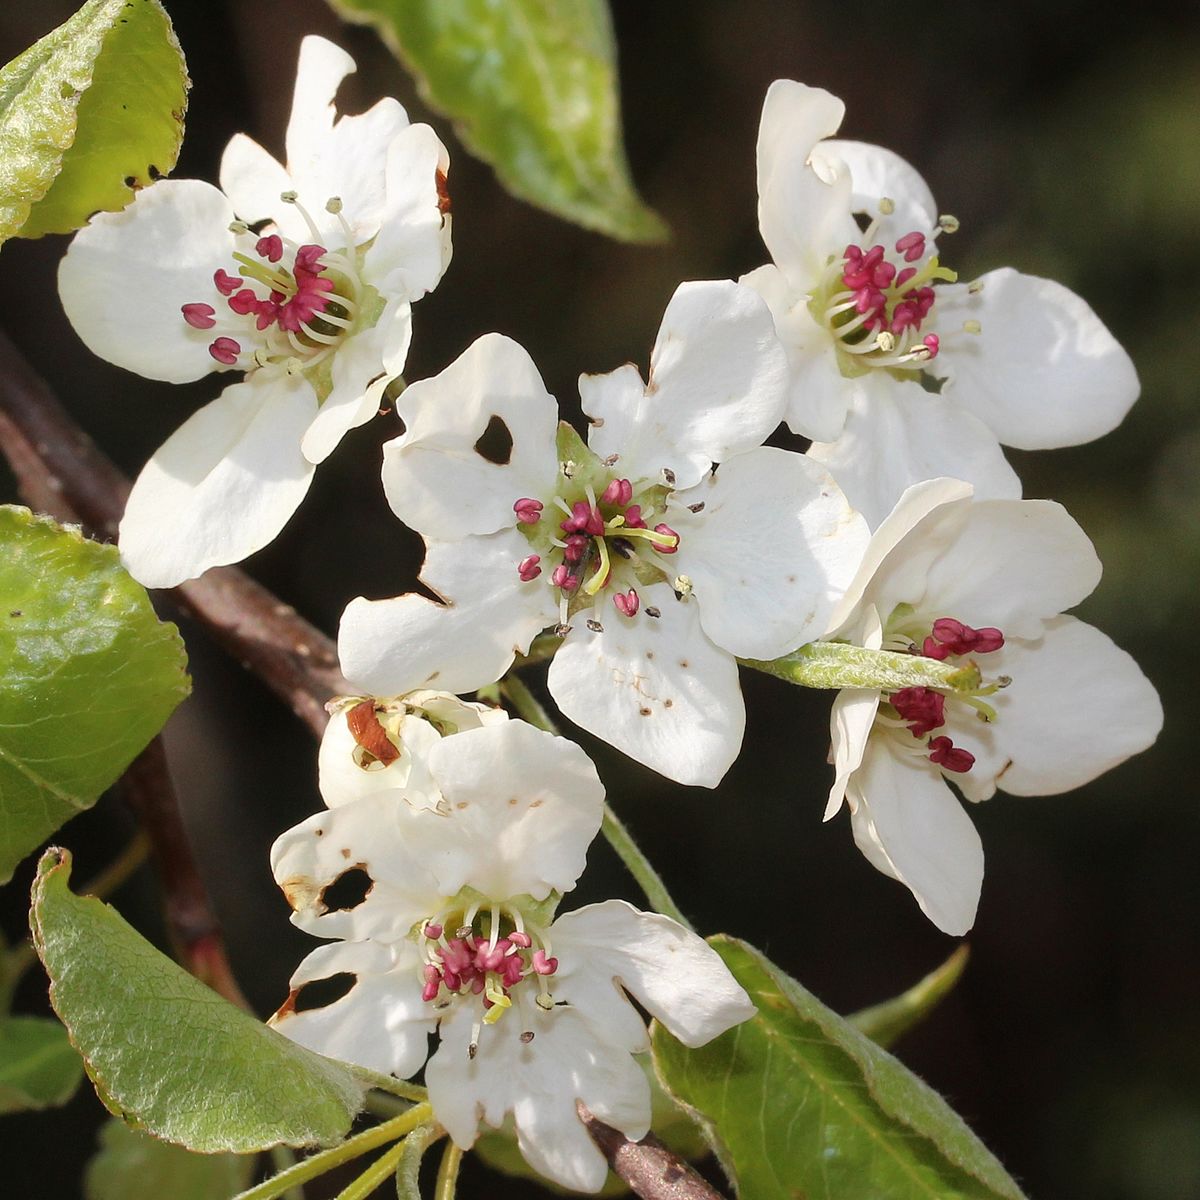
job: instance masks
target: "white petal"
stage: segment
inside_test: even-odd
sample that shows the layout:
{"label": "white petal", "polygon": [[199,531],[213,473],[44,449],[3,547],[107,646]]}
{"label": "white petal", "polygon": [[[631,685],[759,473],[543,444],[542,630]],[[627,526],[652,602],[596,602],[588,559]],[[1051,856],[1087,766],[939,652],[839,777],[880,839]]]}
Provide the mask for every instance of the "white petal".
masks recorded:
{"label": "white petal", "polygon": [[[612,607],[601,614],[604,633],[588,631],[581,615],[573,620],[574,628],[552,660],[548,678],[549,690],[565,717],[647,766],[681,783],[715,787],[739,753],[746,716],[734,657],[712,645],[699,626],[696,603],[680,603],[664,584],[640,590],[641,610],[634,618],[623,617]],[[647,614],[647,606],[661,610],[658,619]]]}
{"label": "white petal", "polygon": [[[313,935],[359,941],[370,938],[389,943],[403,940],[416,922],[437,912],[442,896],[418,846],[414,830],[426,830],[430,821],[446,821],[435,814],[412,809],[392,792],[378,793],[317,814],[282,834],[271,847],[271,869],[293,910],[292,922]],[[362,870],[374,881],[364,899],[352,908],[328,909],[322,894],[349,871]]]}
{"label": "white petal", "polygon": [[846,794],[848,781],[861,764],[882,696],[879,691],[870,689],[843,689],[836,695],[831,712],[831,754],[835,771],[835,778],[830,790],[823,820],[828,821],[840,810]]}
{"label": "white petal", "polygon": [[393,299],[388,304],[374,327],[356,332],[346,338],[333,354],[330,375],[332,388],[303,439],[302,450],[309,461],[318,464],[324,461],[350,429],[363,425],[377,413],[388,383],[403,371],[411,339],[411,309],[407,302]]}
{"label": "white petal", "polygon": [[809,309],[807,294],[796,292],[779,269],[771,263],[742,277],[738,282],[754,289],[766,301],[774,319],[777,334],[787,354],[790,374],[788,400],[784,418],[793,432],[817,441],[831,441],[841,434],[856,383],[841,374],[833,340],[828,330],[816,323]]}
{"label": "white petal", "polygon": [[302,42],[291,114],[286,136],[288,171],[301,198],[328,243],[341,244],[344,239],[338,221],[324,210],[325,201],[335,196],[343,200],[343,216],[352,227],[356,242],[366,241],[378,231],[386,213],[386,165],[388,149],[395,137],[408,127],[407,115],[395,99],[386,98],[362,115],[337,117],[334,99],[342,80],[356,69],[353,59],[338,47],[318,37],[308,36]]}
{"label": "white petal", "polygon": [[873,529],[882,522],[908,486],[927,480],[946,476],[972,483],[979,498],[1017,498],[1021,495],[1020,481],[1005,459],[993,434],[978,419],[944,397],[924,392],[917,383],[870,377],[857,389],[843,434],[833,443],[815,443],[807,453],[828,468],[854,506],[862,512]]}
{"label": "white petal", "polygon": [[[821,147],[825,153],[840,159],[849,170],[852,181],[852,205],[855,212],[863,213],[872,219],[881,218],[875,241],[886,245],[910,231],[932,234],[937,225],[938,215],[935,200],[928,186],[918,172],[900,156],[885,148],[852,140],[830,139]],[[884,198],[891,200],[894,206],[891,214],[880,214],[880,200]]]}
{"label": "white petal", "polygon": [[[943,354],[938,356],[948,377],[942,393],[971,411],[994,431],[1001,443],[1024,449],[1046,449],[1086,443],[1116,428],[1137,398],[1140,386],[1132,361],[1084,300],[1060,284],[1004,268],[981,277],[982,290],[972,295],[965,284],[941,289],[935,309]],[[962,332],[963,321],[980,321],[980,334]]]}
{"label": "white petal", "polygon": [[585,864],[587,848],[601,825],[604,791],[591,761],[575,743],[514,720],[445,737],[429,751],[429,765],[448,806],[449,817],[441,820],[438,840],[427,848],[427,861],[445,895],[455,894],[466,884],[489,898],[501,900],[525,894],[542,901],[552,890],[571,891]]}
{"label": "white petal", "polygon": [[619,471],[632,480],[656,478],[664,467],[672,470],[681,489],[698,482],[713,463],[760,444],[780,422],[786,402],[787,362],[766,304],[756,292],[725,280],[681,283],[667,306],[652,355],[648,383],[639,396],[625,367],[620,369],[620,387],[604,384],[603,377],[581,376],[579,385],[584,411],[597,422],[589,434],[589,445],[601,457],[620,455]]}
{"label": "white petal", "polygon": [[59,293],[66,315],[82,340],[98,357],[149,378],[178,384],[198,379],[218,367],[208,350],[213,332],[191,328],[183,319],[181,306],[197,301],[216,305],[220,298],[212,281],[216,269],[231,266],[235,240],[228,227],[234,215],[227,199],[212,185],[194,180],[163,180],[138,192],[133,202],[119,213],[99,213],[73,239],[58,271]]}
{"label": "white petal", "polygon": [[[526,496],[549,503],[557,470],[556,438],[558,409],[527,352],[518,343],[497,333],[481,337],[438,376],[411,384],[397,400],[396,409],[407,431],[384,447],[383,481],[389,504],[401,521],[431,538],[452,539],[472,534],[489,534],[515,525],[513,502]],[[511,435],[511,456],[503,465],[488,460],[474,447],[495,417]]]}
{"label": "white petal", "polygon": [[[933,560],[952,541],[954,530],[943,521],[936,526],[943,536],[939,539],[923,531],[919,541],[909,541],[898,561],[888,561],[888,572],[880,571],[894,549],[933,512],[957,501],[969,500],[973,493],[972,486],[957,479],[932,479],[909,487],[872,535],[854,578],[830,618],[826,634],[834,636],[848,620],[868,590],[888,615],[896,604],[921,596],[925,574]],[[866,644],[854,638],[855,644]]]}
{"label": "white petal", "polygon": [[760,231],[773,259],[797,291],[808,294],[816,285],[831,254],[840,254],[848,243],[858,240],[858,231],[851,215],[851,183],[849,172],[822,156],[818,143],[837,131],[844,114],[844,104],[828,92],[784,79],[771,84],[764,103],[757,145],[757,164]]}
{"label": "white petal", "polygon": [[943,780],[940,772],[928,760],[905,757],[889,746],[886,734],[873,737],[860,768],[851,778],[847,794],[851,808],[854,839],[873,864],[906,885],[931,921],[946,933],[958,936],[967,933],[974,921],[983,877],[983,852],[977,831],[962,805]]}
{"label": "white petal", "polygon": [[700,1046],[755,1015],[755,1006],[716,952],[701,938],[664,915],[642,912],[622,900],[610,900],[561,915],[552,925],[553,946],[561,967],[553,982],[555,999],[576,1005],[599,1028],[613,1027],[613,1040],[632,1031],[625,1013],[631,1013],[641,1029],[641,1039],[628,1046],[631,1050],[649,1049],[645,1028],[623,993],[630,993],[679,1040],[689,1047]]}
{"label": "white petal", "polygon": [[377,793],[390,791],[416,807],[435,807],[440,796],[426,761],[430,750],[441,739],[438,731],[427,721],[415,715],[406,715],[399,723],[399,757],[387,765],[377,760],[368,768],[359,765],[361,754],[347,722],[348,709],[333,714],[324,731],[318,757],[319,789],[327,807],[334,808]]}
{"label": "white petal", "polygon": [[999,717],[985,728],[976,723],[953,740],[977,755],[976,765],[961,780],[972,799],[986,799],[997,787],[1014,795],[1053,795],[1082,786],[1153,744],[1162,727],[1163,713],[1157,693],[1134,660],[1097,629],[1066,615],[1048,622],[1042,640],[1009,642],[1000,652],[979,660],[989,676],[1008,674],[1012,685],[992,698]]}
{"label": "white petal", "polygon": [[428,714],[448,733],[463,732],[488,725],[506,722],[510,717],[503,708],[490,706],[484,703],[468,702],[450,693],[441,691],[416,691],[404,697],[405,703]]}
{"label": "white petal", "polygon": [[348,680],[365,694],[396,695],[432,685],[456,692],[467,692],[499,678],[539,632],[555,621],[558,611],[553,592],[543,577],[522,583],[516,565],[528,554],[529,544],[516,529],[455,542],[428,542],[421,580],[445,600],[443,605],[414,593],[379,602],[357,597],[344,611],[338,635],[339,661]]}
{"label": "white petal", "polygon": [[[729,459],[699,485],[676,497],[682,508],[669,517],[680,538],[676,569],[692,578],[702,629],[717,646],[739,657],[769,660],[790,652],[825,630],[835,605],[851,581],[866,548],[870,533],[860,515],[852,510],[832,478],[812,460],[794,452],[762,446]],[[692,514],[686,506],[703,502],[703,511]]]}
{"label": "white petal", "polygon": [[278,534],[306,495],[314,469],[299,452],[300,440],[315,411],[317,398],[304,378],[278,375],[265,379],[260,372],[246,382],[233,385],[186,421],[151,458],[134,484],[120,525],[119,542],[123,562],[132,575],[148,587],[172,587],[213,567],[237,562],[266,545]]}
{"label": "white petal", "polygon": [[[965,508],[953,541],[928,569],[925,596],[917,607],[932,617],[951,616],[972,626],[998,626],[1007,636],[1040,637],[1043,621],[1081,602],[1098,584],[1102,569],[1091,541],[1061,505],[1050,501],[976,501]],[[928,523],[936,523],[938,513]]]}
{"label": "white petal", "polygon": [[[588,1022],[568,1006],[542,1013],[523,988],[511,1011],[497,1024],[483,1029],[474,1059],[467,1055],[476,1011],[471,1005],[459,1005],[441,1027],[442,1044],[427,1066],[426,1079],[435,1114],[457,1144],[464,1149],[473,1144],[480,1118],[498,1128],[510,1111],[514,1115],[520,1151],[533,1168],[561,1185],[577,1191],[597,1191],[607,1176],[607,1164],[577,1116],[575,1100],[581,1100],[597,1116],[635,1140],[645,1136],[650,1122],[650,1085],[633,1057],[599,1038]],[[528,1031],[535,1035],[527,1044],[520,1041],[520,1033]]]}
{"label": "white petal", "polygon": [[320,1054],[382,1073],[408,1077],[421,1068],[428,1052],[428,1037],[437,1024],[431,1006],[422,1001],[418,954],[410,942],[390,947],[367,941],[363,943],[337,943],[317,948],[303,961],[291,979],[291,988],[298,990],[306,983],[344,973],[358,976],[355,985],[340,999],[323,1007],[294,1012],[286,1006],[269,1021],[272,1026],[292,1040]]}
{"label": "white petal", "polygon": [[281,201],[281,194],[295,189],[295,182],[284,167],[263,147],[245,134],[237,133],[228,143],[222,155],[219,178],[221,187],[239,218],[252,226],[269,219],[286,236],[300,243],[311,242],[310,232],[297,210]]}
{"label": "white petal", "polygon": [[448,222],[440,211],[437,174],[448,170],[449,161],[447,151],[429,125],[419,124],[404,129],[392,140],[387,152],[386,176],[387,186],[386,211],[380,232],[365,255],[364,276],[387,294],[399,294],[413,302],[436,287],[449,262]]}

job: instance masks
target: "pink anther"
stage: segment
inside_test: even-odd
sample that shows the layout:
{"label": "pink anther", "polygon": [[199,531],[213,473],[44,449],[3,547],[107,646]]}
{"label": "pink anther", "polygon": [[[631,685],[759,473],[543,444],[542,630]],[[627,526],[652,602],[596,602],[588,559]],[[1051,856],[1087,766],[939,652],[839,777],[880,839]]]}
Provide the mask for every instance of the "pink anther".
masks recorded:
{"label": "pink anther", "polygon": [[296,254],[294,265],[294,273],[298,276],[303,273],[309,273],[314,274],[320,271],[319,261],[326,252],[325,248],[314,244],[300,246]]}
{"label": "pink anther", "polygon": [[219,268],[214,274],[213,278],[216,288],[222,295],[229,296],[242,287],[244,280],[239,276],[232,275]]}
{"label": "pink anther", "polygon": [[524,582],[529,582],[541,575],[540,556],[536,554],[532,554],[523,559],[518,565],[519,578]]}
{"label": "pink anther", "polygon": [[613,602],[620,613],[627,617],[634,617],[640,608],[640,599],[635,589],[631,588],[627,594],[618,592],[613,594]]}
{"label": "pink anther", "polygon": [[982,654],[994,652],[1002,648],[1005,643],[1004,636],[1000,630],[994,627],[973,628],[953,618],[945,617],[935,621],[932,628],[933,636],[946,647],[947,653],[955,655]]}
{"label": "pink anther", "polygon": [[279,262],[283,254],[283,242],[279,235],[273,234],[261,237],[257,242],[255,248],[258,255],[273,263]]}
{"label": "pink anther", "polygon": [[428,922],[425,926],[423,931],[425,936],[430,939],[435,940],[441,937],[443,930],[443,926],[435,922]]}
{"label": "pink anther", "polygon": [[572,575],[564,564],[559,564],[552,573],[551,580],[553,585],[565,591],[574,591],[578,586],[579,582],[578,578]]}
{"label": "pink anther", "polygon": [[608,505],[627,506],[632,499],[633,489],[631,482],[627,479],[614,479],[606,487],[600,498],[600,502]]}
{"label": "pink anther", "polygon": [[556,957],[548,957],[541,948],[533,952],[531,964],[535,973],[545,976],[553,975],[557,971],[558,961]]}
{"label": "pink anther", "polygon": [[202,329],[212,328],[215,324],[214,316],[215,310],[210,304],[196,302],[183,305],[181,309],[185,322],[193,328]]}
{"label": "pink anther", "polygon": [[519,931],[514,931],[508,935],[508,939],[513,945],[526,950],[532,946],[532,938],[526,933]]}
{"label": "pink anther", "polygon": [[229,298],[227,302],[230,309],[239,315],[247,315],[257,312],[262,301],[251,288],[243,288]]}
{"label": "pink anther", "polygon": [[524,965],[519,955],[513,955],[505,958],[499,972],[503,986],[507,989],[519,982],[525,973]]}
{"label": "pink anther", "polygon": [[679,541],[679,534],[663,522],[654,527],[654,532],[674,540],[662,545],[657,540],[652,540],[653,547],[659,554],[673,554],[677,552]]}
{"label": "pink anther", "polygon": [[962,773],[970,771],[976,759],[970,752],[954,746],[950,738],[944,735],[931,739],[927,744],[930,751],[929,758],[936,765],[947,771]]}
{"label": "pink anther", "polygon": [[934,334],[929,334],[922,339],[922,343],[928,351],[931,359],[938,355],[940,347],[940,341],[938,335]]}
{"label": "pink anther", "polygon": [[640,505],[634,504],[626,507],[624,514],[624,522],[626,527],[633,529],[642,528],[646,528],[646,523],[642,516],[642,510]]}
{"label": "pink anther", "polygon": [[517,500],[513,506],[513,510],[517,517],[518,521],[524,524],[536,524],[539,520],[544,507],[541,501],[531,498],[525,497]]}
{"label": "pink anther", "polygon": [[580,534],[572,534],[565,539],[564,556],[565,560],[570,563],[581,562],[590,540],[585,536]]}
{"label": "pink anther", "polygon": [[211,356],[217,361],[225,365],[235,365],[241,350],[240,344],[234,339],[227,337],[218,337],[208,348]]}
{"label": "pink anther", "polygon": [[908,723],[908,728],[914,737],[923,737],[945,723],[944,709],[945,697],[940,693],[924,687],[909,687],[895,692],[890,698],[890,702],[902,719]]}
{"label": "pink anther", "polygon": [[901,237],[895,244],[895,249],[903,255],[906,261],[913,262],[921,258],[925,251],[926,238],[924,234],[918,231],[913,231]]}

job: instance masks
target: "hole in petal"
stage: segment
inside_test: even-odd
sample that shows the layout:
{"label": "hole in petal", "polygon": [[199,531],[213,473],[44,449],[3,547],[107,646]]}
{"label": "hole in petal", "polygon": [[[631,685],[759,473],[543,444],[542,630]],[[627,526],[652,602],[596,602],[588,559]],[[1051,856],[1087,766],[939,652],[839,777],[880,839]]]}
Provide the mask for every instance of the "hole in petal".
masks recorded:
{"label": "hole in petal", "polygon": [[360,864],[350,868],[322,890],[321,901],[327,911],[351,911],[360,905],[366,898],[373,886],[373,881],[363,866]]}
{"label": "hole in petal", "polygon": [[475,451],[487,461],[496,465],[506,465],[510,462],[513,446],[512,435],[504,421],[500,417],[492,415],[483,433],[474,445]]}
{"label": "hole in petal", "polygon": [[315,980],[302,986],[293,998],[292,1011],[298,1013],[326,1007],[338,1001],[348,994],[357,982],[357,977],[351,973],[341,972],[320,980]]}

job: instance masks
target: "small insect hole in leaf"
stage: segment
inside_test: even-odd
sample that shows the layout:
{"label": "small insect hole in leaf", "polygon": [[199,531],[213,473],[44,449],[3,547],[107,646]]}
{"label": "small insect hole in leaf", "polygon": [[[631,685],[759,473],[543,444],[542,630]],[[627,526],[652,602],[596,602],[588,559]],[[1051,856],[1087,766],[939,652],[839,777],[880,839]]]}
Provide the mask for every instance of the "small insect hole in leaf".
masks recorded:
{"label": "small insect hole in leaf", "polygon": [[512,435],[504,421],[494,414],[490,419],[483,433],[474,445],[475,451],[487,461],[496,465],[507,465],[511,458],[513,447]]}
{"label": "small insect hole in leaf", "polygon": [[353,974],[342,972],[320,980],[316,980],[302,986],[294,998],[293,1011],[297,1013],[323,1008],[333,1004],[347,995],[357,982],[357,977]]}
{"label": "small insect hole in leaf", "polygon": [[361,864],[350,868],[323,889],[320,898],[327,911],[350,911],[358,907],[366,898],[373,886],[373,881]]}

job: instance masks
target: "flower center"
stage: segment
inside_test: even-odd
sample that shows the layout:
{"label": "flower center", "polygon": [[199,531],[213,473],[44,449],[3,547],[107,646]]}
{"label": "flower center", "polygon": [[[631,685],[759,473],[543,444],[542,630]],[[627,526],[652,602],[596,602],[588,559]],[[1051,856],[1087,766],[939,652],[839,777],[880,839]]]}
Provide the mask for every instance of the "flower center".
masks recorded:
{"label": "flower center", "polygon": [[[946,702],[962,704],[974,711],[977,718],[989,723],[996,719],[996,710],[983,699],[1009,685],[1011,678],[1000,675],[990,682],[980,678],[977,687],[945,690],[926,687],[907,687],[885,694],[875,723],[893,735],[903,752],[928,759],[943,772],[966,773],[974,766],[974,755],[954,744],[948,735],[928,736],[946,724]],[[900,606],[888,622],[882,648],[890,651],[900,649],[941,661],[966,659],[973,666],[975,656],[992,653],[1004,647],[1004,635],[994,627],[975,629],[949,616],[936,619],[929,628],[913,620],[908,606]]]}
{"label": "flower center", "polygon": [[[875,221],[865,230],[860,244],[848,244],[841,258],[831,258],[821,282],[808,303],[813,317],[832,334],[843,374],[849,377],[861,376],[873,367],[905,372],[919,371],[940,352],[939,335],[926,329],[935,308],[937,283],[956,281],[957,274],[941,265],[929,238],[920,231],[907,232],[888,247],[874,242],[879,222]],[[941,232],[953,232],[959,225],[953,217],[941,217],[938,225]],[[881,213],[888,216],[895,206],[886,198],[880,202]]]}
{"label": "flower center", "polygon": [[309,227],[313,242],[300,244],[273,232],[257,238],[239,221],[230,227],[239,239],[228,271],[223,267],[214,271],[215,302],[197,301],[182,305],[182,317],[190,327],[216,333],[208,351],[218,363],[249,370],[270,365],[282,366],[292,373],[316,367],[330,356],[361,315],[366,290],[359,273],[357,252],[352,231],[341,214],[341,200],[330,198],[325,209],[336,216],[344,234],[344,245],[332,249],[320,244],[321,233],[292,192],[282,194],[282,200],[295,206]]}
{"label": "flower center", "polygon": [[[483,1026],[497,1023],[512,1006],[511,992],[529,978],[537,984],[536,1004],[547,1012],[555,1006],[548,982],[558,969],[558,960],[551,955],[549,936],[513,903],[489,904],[481,901],[464,907],[459,902],[428,918],[420,927],[423,990],[422,999],[438,1010],[477,998],[480,1012],[474,1024],[469,1050],[470,1058],[475,1056]],[[523,1041],[531,1041],[533,1032],[522,1033]]]}
{"label": "flower center", "polygon": [[[593,480],[580,481],[574,463],[563,463],[560,489],[548,506],[535,498],[522,497],[512,505],[520,527],[536,550],[516,565],[523,582],[531,582],[544,574],[548,584],[557,590],[560,607],[560,632],[566,632],[570,615],[584,607],[596,608],[601,593],[610,592],[615,609],[624,617],[635,617],[641,607],[637,586],[670,580],[661,560],[677,552],[680,535],[665,522],[649,523],[664,512],[674,479],[664,472],[665,482],[632,482],[604,469],[599,496]],[[599,621],[592,617],[588,624],[599,632]],[[647,607],[646,612],[657,617],[657,611]]]}

